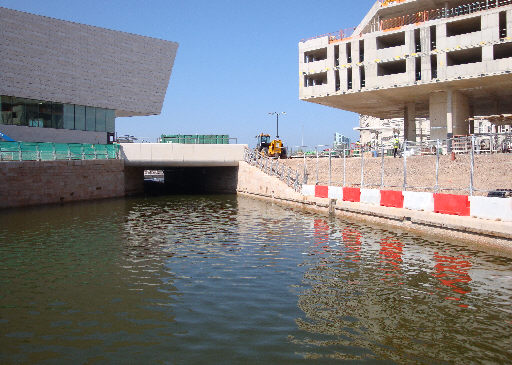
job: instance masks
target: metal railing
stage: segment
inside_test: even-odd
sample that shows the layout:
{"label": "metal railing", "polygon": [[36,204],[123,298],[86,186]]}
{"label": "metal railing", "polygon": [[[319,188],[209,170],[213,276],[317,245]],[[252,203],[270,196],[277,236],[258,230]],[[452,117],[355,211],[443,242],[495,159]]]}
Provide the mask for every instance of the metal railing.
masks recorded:
{"label": "metal railing", "polygon": [[244,158],[245,162],[260,169],[262,171],[268,175],[277,177],[278,178],[296,191],[300,192],[305,178],[297,171],[279,161],[279,159],[271,158],[264,156],[260,153],[254,150],[245,149]]}
{"label": "metal railing", "polygon": [[30,142],[0,142],[0,161],[47,161],[70,160],[96,160],[119,159],[119,145],[115,144],[104,145],[102,144],[84,144],[70,143],[66,144],[60,143]]}
{"label": "metal railing", "polygon": [[[340,41],[344,39],[355,37],[359,37],[363,34],[382,31],[397,29],[403,26],[422,23],[428,21],[445,18],[449,18],[466,15],[482,11],[512,4],[512,0],[481,0],[451,8],[443,8],[426,10],[389,19],[384,19],[369,25],[368,30],[364,31],[359,34],[353,35],[354,28],[348,28],[349,30],[343,30],[313,37],[306,39],[302,39],[301,42],[305,42],[311,40],[325,37],[329,37],[329,42],[331,43]],[[395,3],[399,3],[404,1],[391,1],[381,1],[381,6],[386,6]]]}
{"label": "metal railing", "polygon": [[[512,161],[512,133],[488,133],[469,136],[458,136],[445,140],[428,140],[420,142],[404,141],[396,151],[391,143],[374,146],[355,145],[351,148],[346,147],[336,150],[322,144],[315,148],[315,153],[302,155],[306,180],[308,168],[316,171],[316,180],[312,183],[365,188],[393,189],[437,192],[448,191],[458,191],[473,195],[477,193],[488,193],[501,189],[512,189],[512,174],[508,167]],[[323,166],[322,178],[319,177],[320,159],[329,158],[328,164],[322,162]],[[492,162],[497,158],[488,155],[502,155],[497,162]],[[319,147],[323,148],[329,152],[319,153]],[[342,159],[342,163],[333,162],[333,159]]]}

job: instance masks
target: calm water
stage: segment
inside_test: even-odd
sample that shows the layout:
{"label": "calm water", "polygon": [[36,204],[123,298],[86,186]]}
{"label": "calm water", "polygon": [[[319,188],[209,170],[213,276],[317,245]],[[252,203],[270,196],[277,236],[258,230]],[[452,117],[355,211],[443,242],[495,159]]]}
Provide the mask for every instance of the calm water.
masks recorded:
{"label": "calm water", "polygon": [[346,361],[356,363],[506,363],[512,360],[512,260],[441,241],[429,241],[410,234],[383,230],[300,212],[245,198],[231,196],[217,197],[196,196],[120,200],[16,210],[0,214],[0,363],[286,363]]}

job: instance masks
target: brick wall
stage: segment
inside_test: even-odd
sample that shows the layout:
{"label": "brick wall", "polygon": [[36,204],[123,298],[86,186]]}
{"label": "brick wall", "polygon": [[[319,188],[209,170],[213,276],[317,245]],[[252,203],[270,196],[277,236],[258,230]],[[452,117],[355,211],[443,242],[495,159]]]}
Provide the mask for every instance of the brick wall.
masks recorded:
{"label": "brick wall", "polygon": [[96,160],[94,161],[59,161],[37,162],[6,162],[0,163],[0,208],[15,207],[33,205],[118,197],[125,196],[125,184],[124,161],[116,160]]}

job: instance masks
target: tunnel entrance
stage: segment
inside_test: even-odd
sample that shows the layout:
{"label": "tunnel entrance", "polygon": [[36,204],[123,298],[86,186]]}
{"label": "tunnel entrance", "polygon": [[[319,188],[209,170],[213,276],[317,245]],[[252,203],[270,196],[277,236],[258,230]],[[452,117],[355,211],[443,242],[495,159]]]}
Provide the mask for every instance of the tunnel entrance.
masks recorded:
{"label": "tunnel entrance", "polygon": [[174,167],[162,169],[163,173],[162,179],[144,179],[144,192],[148,195],[168,195],[191,194],[235,194],[237,185],[238,175],[238,167]]}

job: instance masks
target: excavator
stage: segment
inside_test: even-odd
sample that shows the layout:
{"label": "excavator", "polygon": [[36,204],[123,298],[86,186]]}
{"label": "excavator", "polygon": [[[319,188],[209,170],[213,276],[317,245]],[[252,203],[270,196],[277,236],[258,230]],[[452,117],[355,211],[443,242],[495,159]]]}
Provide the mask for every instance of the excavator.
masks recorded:
{"label": "excavator", "polygon": [[283,147],[283,141],[278,137],[271,141],[270,138],[271,138],[269,134],[265,134],[261,133],[261,134],[257,136],[257,143],[256,150],[263,155],[269,157],[279,158],[283,159],[287,158],[287,152],[285,147]]}

